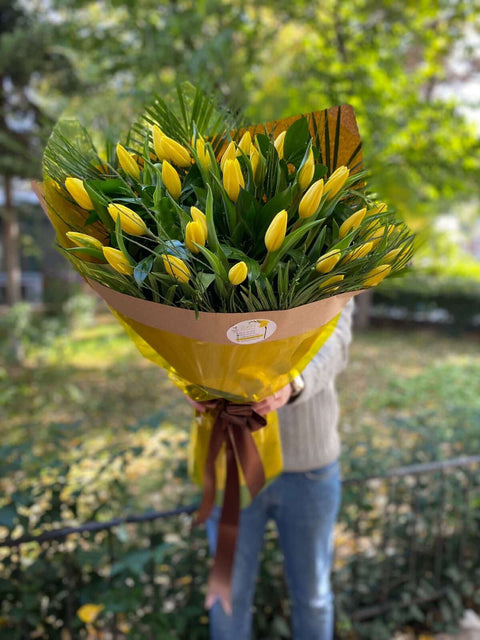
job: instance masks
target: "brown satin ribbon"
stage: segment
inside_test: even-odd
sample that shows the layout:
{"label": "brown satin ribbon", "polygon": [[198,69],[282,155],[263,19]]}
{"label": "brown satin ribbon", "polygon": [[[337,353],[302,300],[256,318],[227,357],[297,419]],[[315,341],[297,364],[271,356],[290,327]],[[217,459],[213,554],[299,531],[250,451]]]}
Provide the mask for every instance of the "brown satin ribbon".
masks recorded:
{"label": "brown satin ribbon", "polygon": [[218,597],[226,612],[231,614],[231,580],[238,530],[240,503],[239,464],[243,472],[252,500],[265,485],[265,474],[260,456],[251,433],[263,427],[268,423],[264,417],[255,412],[251,404],[234,404],[224,400],[218,400],[210,403],[206,403],[206,407],[215,410],[216,416],[210,439],[204,473],[204,487],[202,499],[197,515],[196,524],[203,523],[209,516],[215,501],[216,481],[215,462],[223,444],[225,444],[227,469],[224,497],[218,531],[217,546],[214,562],[210,575],[205,607],[210,608]]}

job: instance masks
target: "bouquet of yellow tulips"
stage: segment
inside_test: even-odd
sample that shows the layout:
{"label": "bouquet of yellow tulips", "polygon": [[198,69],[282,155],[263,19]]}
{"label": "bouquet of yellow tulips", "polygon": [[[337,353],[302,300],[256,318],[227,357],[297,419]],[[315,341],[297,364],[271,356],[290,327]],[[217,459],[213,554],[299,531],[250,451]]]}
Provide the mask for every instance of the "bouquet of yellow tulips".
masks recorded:
{"label": "bouquet of yellow tulips", "polygon": [[233,551],[221,528],[237,524],[239,503],[244,504],[282,470],[281,447],[276,413],[261,418],[253,410],[251,404],[281,389],[302,370],[334,330],[341,309],[353,295],[404,269],[412,256],[412,236],[404,224],[367,192],[359,137],[352,108],[344,106],[257,126],[242,126],[201,91],[179,88],[176,104],[157,98],[122,142],[107,144],[103,156],[97,151],[86,131],[77,122],[61,121],[53,131],[44,154],[44,185],[38,193],[57,232],[58,247],[106,302],[143,354],[168,370],[173,381],[195,401],[213,401],[208,412],[197,414],[192,434],[191,473],[205,487],[199,518],[205,520],[215,498],[223,501],[217,558],[210,582],[210,596],[219,595],[228,608],[229,596],[228,578]]}

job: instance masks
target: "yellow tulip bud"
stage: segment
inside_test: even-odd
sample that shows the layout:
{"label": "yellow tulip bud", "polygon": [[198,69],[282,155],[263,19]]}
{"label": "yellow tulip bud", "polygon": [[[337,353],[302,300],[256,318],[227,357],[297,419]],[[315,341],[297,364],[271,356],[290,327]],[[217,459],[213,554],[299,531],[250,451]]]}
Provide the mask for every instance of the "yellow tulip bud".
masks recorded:
{"label": "yellow tulip bud", "polygon": [[343,187],[349,175],[349,169],[345,166],[339,166],[326,182],[324,191],[327,196],[327,201],[332,199]]}
{"label": "yellow tulip bud", "polygon": [[139,236],[145,235],[148,231],[146,224],[138,214],[129,208],[121,204],[115,203],[108,204],[108,212],[116,223],[118,217],[120,217],[120,225],[122,230],[130,235]]}
{"label": "yellow tulip bud", "polygon": [[332,270],[339,261],[341,257],[341,250],[335,249],[322,256],[317,260],[316,267],[317,272],[325,274]]}
{"label": "yellow tulip bud", "polygon": [[191,158],[189,152],[178,142],[164,134],[157,125],[153,125],[152,131],[153,135],[153,141],[155,152],[158,158],[162,162],[166,160],[180,167],[188,167],[191,163]]}
{"label": "yellow tulip bud", "polygon": [[408,255],[411,250],[412,246],[412,244],[410,240],[408,243],[404,248],[399,256],[399,260],[403,259],[406,255]]}
{"label": "yellow tulip bud", "polygon": [[388,276],[392,268],[391,265],[383,264],[376,267],[370,271],[364,281],[362,286],[369,287],[373,287],[378,285],[384,278]]}
{"label": "yellow tulip bud", "polygon": [[[332,276],[322,283],[321,282],[320,288],[322,289],[329,288],[334,284],[339,283],[344,280],[345,275],[341,274],[336,275]],[[336,286],[338,287],[334,287],[331,291],[335,291],[340,287]]]}
{"label": "yellow tulip bud", "polygon": [[178,281],[182,283],[187,283],[191,275],[189,270],[185,262],[181,259],[177,257],[170,254],[164,254],[162,255],[165,271],[172,277]]}
{"label": "yellow tulip bud", "polygon": [[94,623],[98,616],[105,607],[103,604],[99,605],[93,604],[88,603],[81,606],[77,611],[77,615],[81,621],[87,624],[91,624]]}
{"label": "yellow tulip bud", "polygon": [[234,141],[230,142],[227,148],[223,154],[220,163],[220,167],[222,171],[223,173],[224,171],[225,165],[228,159],[232,161],[236,159],[236,147]]}
{"label": "yellow tulip bud", "polygon": [[268,252],[272,253],[280,249],[285,239],[288,217],[287,211],[285,209],[276,214],[269,226],[266,232],[264,240]]}
{"label": "yellow tulip bud", "polygon": [[80,247],[94,249],[102,250],[103,246],[101,242],[96,238],[92,236],[83,233],[70,231],[65,234],[73,243]]}
{"label": "yellow tulip bud", "polygon": [[[365,232],[367,232],[376,227],[379,223],[380,222],[376,219],[374,220],[368,224],[369,225],[365,228]],[[367,211],[366,217],[368,217],[368,213]]]}
{"label": "yellow tulip bud", "polygon": [[160,145],[161,139],[164,135],[164,134],[158,126],[154,124],[152,127],[152,135],[153,145],[154,149],[159,161],[164,161],[162,160],[167,159],[161,155],[160,152],[162,149]]}
{"label": "yellow tulip bud", "polygon": [[103,247],[103,252],[105,257],[108,262],[114,269],[120,273],[126,275],[132,275],[134,270],[127,257],[120,250],[110,247]]}
{"label": "yellow tulip bud", "polygon": [[366,242],[351,251],[345,258],[347,262],[364,257],[370,252],[372,251],[373,247],[373,242]]}
{"label": "yellow tulip bud", "polygon": [[252,143],[251,135],[249,131],[246,131],[243,135],[238,144],[238,150],[236,155],[241,155],[240,150],[243,151],[244,154],[248,156],[249,155]]}
{"label": "yellow tulip bud", "polygon": [[162,179],[163,183],[167,190],[174,199],[177,200],[179,199],[181,192],[181,183],[179,175],[175,168],[165,159],[162,163]]}
{"label": "yellow tulip bud", "polygon": [[382,213],[386,212],[388,207],[386,203],[378,203],[380,204],[376,205],[371,209],[367,212],[367,217],[368,217]]}
{"label": "yellow tulip bud", "polygon": [[283,131],[275,138],[274,145],[278,155],[279,159],[283,159],[284,155],[284,144],[286,133],[286,131]]}
{"label": "yellow tulip bud", "polygon": [[351,231],[357,229],[360,225],[364,218],[366,213],[366,208],[364,207],[353,214],[343,222],[339,229],[339,236],[341,240]]}
{"label": "yellow tulip bud", "polygon": [[302,167],[299,172],[298,177],[298,183],[300,187],[303,191],[307,189],[311,183],[314,174],[315,168],[314,158],[312,149],[310,147],[309,153],[307,159]]}
{"label": "yellow tulip bud", "polygon": [[255,179],[255,175],[258,167],[259,161],[259,153],[255,146],[252,143],[250,150],[250,160],[252,171],[253,178]]}
{"label": "yellow tulip bud", "polygon": [[[399,255],[400,253],[404,254],[404,248],[400,247],[390,251],[385,255],[384,255],[382,259],[383,263],[390,263],[394,262]],[[403,256],[400,256],[400,260],[401,258]]]}
{"label": "yellow tulip bud", "polygon": [[298,213],[300,218],[309,218],[317,212],[323,194],[324,184],[323,178],[314,182],[302,198],[299,205]]}
{"label": "yellow tulip bud", "polygon": [[85,188],[82,180],[77,178],[69,177],[65,181],[65,186],[71,196],[80,207],[89,211],[93,210],[94,206],[88,193]]}
{"label": "yellow tulip bud", "polygon": [[384,226],[380,227],[367,236],[368,239],[372,241],[374,248],[378,246],[384,238],[386,233],[388,238],[395,228],[395,225],[389,225],[388,228]]}
{"label": "yellow tulip bud", "polygon": [[211,169],[212,163],[211,158],[209,153],[205,146],[205,142],[202,138],[198,138],[195,146],[199,162],[202,167],[207,170]]}
{"label": "yellow tulip bud", "polygon": [[238,199],[240,189],[245,187],[244,179],[241,170],[239,162],[236,160],[226,160],[223,172],[223,185],[230,199],[235,203]]}
{"label": "yellow tulip bud", "polygon": [[185,243],[187,247],[191,252],[195,253],[199,253],[199,248],[195,244],[195,243],[204,247],[206,239],[203,226],[201,222],[197,221],[193,221],[188,223],[187,223],[185,231]]}
{"label": "yellow tulip bud", "polygon": [[244,261],[240,261],[229,269],[228,276],[229,280],[232,285],[238,285],[242,283],[247,277],[248,273],[248,269],[246,264]]}
{"label": "yellow tulip bud", "polygon": [[138,180],[140,176],[140,170],[138,165],[134,158],[121,144],[117,144],[116,148],[118,160],[121,167],[126,174],[129,175],[135,179]]}
{"label": "yellow tulip bud", "polygon": [[202,226],[204,231],[205,239],[206,241],[208,238],[208,231],[206,218],[205,214],[196,207],[192,206],[190,210],[191,216],[194,221],[200,222]]}

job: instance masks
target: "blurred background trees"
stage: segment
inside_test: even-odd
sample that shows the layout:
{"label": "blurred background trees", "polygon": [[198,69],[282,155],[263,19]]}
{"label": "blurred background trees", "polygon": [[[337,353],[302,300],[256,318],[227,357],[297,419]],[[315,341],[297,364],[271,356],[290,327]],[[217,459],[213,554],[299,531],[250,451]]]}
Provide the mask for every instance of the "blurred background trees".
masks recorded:
{"label": "blurred background trees", "polygon": [[[55,0],[27,3],[2,1],[0,48],[2,55],[1,165],[5,192],[2,210],[4,257],[10,303],[18,299],[19,262],[13,225],[15,205],[11,190],[11,178],[39,175],[43,135],[59,115],[75,116],[99,131],[113,129],[120,136],[155,91],[165,96],[178,81],[187,79],[219,94],[232,109],[242,109],[249,121],[263,121],[347,102],[355,107],[364,144],[365,164],[372,172],[372,189],[397,208],[415,229],[432,238],[433,219],[445,214],[456,214],[455,230],[469,230],[470,241],[478,235],[478,245],[469,248],[480,256],[480,230],[478,226],[479,112],[475,107],[480,97],[479,4],[466,0],[412,1],[328,0],[324,2],[251,0],[182,0],[158,3],[151,0]],[[437,268],[446,242],[454,261],[471,264],[470,274],[479,275],[480,270],[464,251],[454,251],[451,235],[443,233],[444,241],[428,244],[428,264]]]}
{"label": "blurred background trees", "polygon": [[[352,346],[350,367],[340,381],[345,473],[359,478],[400,465],[429,462],[478,453],[480,415],[478,337],[480,322],[480,19],[480,5],[473,0],[164,0],[0,0],[0,418],[3,428],[0,480],[0,541],[16,532],[63,526],[153,508],[169,508],[190,500],[192,489],[186,481],[186,447],[191,411],[161,371],[139,356],[113,318],[94,317],[95,299],[85,295],[67,297],[78,289],[77,277],[53,248],[53,233],[30,191],[29,179],[41,179],[41,150],[57,117],[78,117],[94,132],[114,131],[120,138],[154,92],[166,97],[178,81],[188,80],[218,94],[229,108],[243,110],[248,121],[260,122],[343,103],[354,105],[363,139],[365,166],[372,171],[372,189],[406,217],[421,239],[412,277],[386,282],[377,290],[374,310],[382,317],[446,322],[449,330],[470,332],[459,338],[445,337],[438,331],[410,331],[408,324],[358,334]],[[22,571],[19,556],[1,559],[14,578],[0,580],[0,637],[17,638],[11,630],[29,625],[37,638],[70,638],[57,622],[65,605],[75,618],[73,603],[103,602],[105,617],[140,616],[152,633],[164,620],[181,631],[174,637],[207,637],[200,582],[192,580],[193,563],[206,565],[180,534],[176,521],[170,526],[167,545],[154,531],[161,571],[175,598],[175,610],[153,618],[125,577],[156,549],[135,548],[115,566],[121,589],[87,579],[77,594],[63,571],[78,562],[80,578],[97,570],[107,539],[58,553],[55,557],[29,555]],[[472,555],[471,566],[458,564],[454,546],[438,547],[455,577],[439,607],[430,603],[423,620],[417,606],[400,607],[365,629],[362,638],[392,638],[392,630],[410,624],[423,631],[453,626],[464,606],[480,606],[477,556]],[[281,572],[273,536],[268,535],[264,580],[257,611],[257,625],[274,639],[285,638],[285,599],[272,605],[271,593],[281,594]],[[443,506],[444,474],[427,502],[417,502],[422,512],[454,517]],[[465,489],[459,504],[473,531],[478,497]],[[371,582],[377,579],[367,561],[360,574],[362,593],[377,598]],[[414,571],[409,583],[398,582],[402,592],[420,597],[425,588]],[[20,299],[41,303],[40,308],[64,314],[37,314],[33,304],[14,304]],[[395,489],[396,509],[402,518],[405,494]],[[385,503],[389,517],[378,516],[392,534],[391,505]],[[352,638],[351,629],[341,617],[340,638]],[[350,539],[342,533],[345,556],[354,558]],[[127,528],[119,528],[117,544],[130,543]],[[344,501],[354,506],[357,498],[350,490]],[[455,496],[456,479],[444,495]],[[339,604],[351,614],[348,598]],[[365,513],[378,515],[364,502]],[[51,566],[59,567],[59,581]]]}

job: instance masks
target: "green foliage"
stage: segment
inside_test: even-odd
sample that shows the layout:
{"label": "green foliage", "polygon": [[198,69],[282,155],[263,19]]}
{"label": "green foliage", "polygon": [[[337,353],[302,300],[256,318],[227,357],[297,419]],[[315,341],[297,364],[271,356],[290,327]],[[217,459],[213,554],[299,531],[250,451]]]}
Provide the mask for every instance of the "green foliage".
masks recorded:
{"label": "green foliage", "polygon": [[[420,477],[413,485],[411,479],[393,481],[388,491],[381,481],[348,485],[344,489],[336,563],[333,577],[337,614],[337,639],[346,640],[353,634],[360,639],[387,637],[408,625],[427,630],[453,629],[465,605],[474,606],[480,602],[479,571],[475,558],[479,524],[473,515],[480,493],[476,472],[472,470]],[[76,635],[84,626],[75,612],[85,603],[105,606],[93,626],[100,631],[117,627],[120,637],[140,639],[154,633],[166,639],[208,638],[207,618],[203,605],[207,574],[205,531],[191,527],[189,517],[179,517],[151,524],[119,525],[110,533],[76,535],[49,544],[24,546],[21,554],[0,554],[3,578],[0,585],[3,628],[0,637],[20,638],[26,628],[40,639],[60,640],[64,625]],[[56,447],[49,457],[35,455],[29,444],[1,448],[4,465],[0,483],[12,476],[37,475],[36,484],[21,482],[0,509],[0,526],[18,535],[23,530],[37,531],[84,519],[102,520],[112,516],[133,498],[134,488],[129,480],[132,466],[146,455],[144,447],[122,448],[101,452],[95,472],[83,477],[74,471],[74,459],[67,463],[65,448],[78,425],[58,424],[49,426],[49,438],[55,437]],[[289,604],[276,531],[268,528],[255,601],[255,637],[289,638]],[[399,604],[364,621],[356,621],[352,614],[385,600]],[[361,473],[379,472],[378,461],[386,452],[370,450],[369,464]],[[349,447],[344,453],[346,475],[352,475],[348,465],[360,457]],[[435,555],[442,545],[442,573],[437,572]],[[175,481],[185,481],[182,464],[175,469]],[[459,499],[465,494],[465,478],[471,482],[467,501]],[[87,465],[79,445],[76,464]],[[463,562],[458,565],[459,545],[462,544]],[[446,588],[439,600],[436,594],[439,585]],[[398,462],[393,456],[387,466]],[[442,529],[437,529],[441,513]],[[158,430],[158,419],[151,426]],[[390,587],[385,591],[387,574]],[[412,572],[412,553],[416,554]]]}
{"label": "green foliage", "polygon": [[374,292],[374,303],[387,308],[395,307],[404,312],[404,319],[415,319],[415,314],[442,310],[448,312],[449,317],[448,321],[454,330],[464,331],[478,326],[480,315],[480,281],[464,278],[447,278],[420,274],[401,279],[393,279],[385,283]]}
{"label": "green foliage", "polygon": [[[60,335],[52,344],[48,357],[31,349],[28,366],[22,373],[10,368],[0,379],[0,408],[3,425],[0,482],[0,535],[37,532],[92,520],[100,521],[133,513],[193,503],[199,495],[186,481],[186,450],[191,410],[161,371],[143,361],[111,318],[99,317],[94,327],[78,329],[66,339]],[[410,480],[396,481],[388,493],[381,482],[345,486],[334,577],[338,640],[388,638],[406,626],[425,631],[453,629],[463,607],[476,608],[480,603],[478,564],[478,471],[470,470],[471,490],[465,494],[465,475],[458,471],[422,477],[414,487]],[[23,546],[22,559],[14,552],[8,558],[0,548],[0,616],[3,622],[0,638],[20,640],[27,630],[42,640],[61,640],[62,622],[71,621],[72,639],[86,632],[75,611],[86,602],[105,605],[94,626],[106,632],[113,622],[119,629],[119,637],[144,639],[150,632],[161,638],[207,640],[209,630],[203,604],[207,567],[207,550],[203,528],[190,529],[190,519],[181,517],[154,525],[116,526],[110,539],[103,533],[75,536],[59,543]],[[350,367],[338,382],[342,397],[343,477],[369,476],[403,465],[441,460],[479,452],[480,438],[479,364],[474,337],[454,340],[437,334],[378,331],[359,335],[353,343]],[[268,528],[255,604],[256,637],[283,640],[289,627],[289,606],[276,533]],[[351,619],[355,609],[377,605],[389,570],[394,586],[388,597],[403,604],[364,622]],[[417,575],[411,574],[412,506],[417,499]],[[432,554],[441,543],[444,569],[438,577],[432,567]],[[437,587],[437,579],[447,588],[441,599],[421,604]],[[387,531],[394,554],[385,554],[378,542]],[[442,539],[436,538],[439,512],[443,516]],[[465,552],[463,565],[457,561],[461,545]],[[387,494],[391,507],[383,510]]]}
{"label": "green foliage", "polygon": [[0,175],[10,175],[26,177],[38,177],[40,173],[40,161],[41,149],[45,141],[52,123],[44,104],[35,89],[45,82],[52,93],[57,90],[68,96],[77,85],[74,66],[59,47],[53,47],[54,32],[50,21],[40,21],[31,12],[18,2],[1,2],[0,9],[0,73],[2,79],[0,90],[0,102],[2,106],[2,114],[0,120]]}
{"label": "green foliage", "polygon": [[38,310],[31,303],[20,303],[9,308],[0,315],[0,355],[7,365],[24,364],[33,353],[48,352],[60,336],[65,335],[74,328],[81,328],[92,324],[96,305],[96,301],[92,296],[80,293],[76,293],[65,300],[58,314],[47,314]]}

